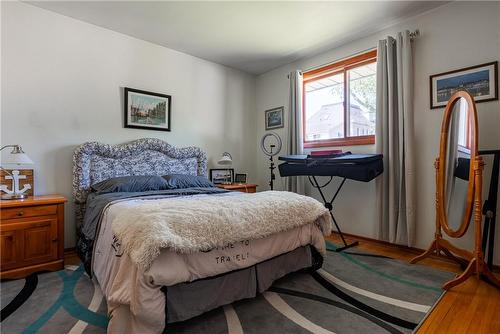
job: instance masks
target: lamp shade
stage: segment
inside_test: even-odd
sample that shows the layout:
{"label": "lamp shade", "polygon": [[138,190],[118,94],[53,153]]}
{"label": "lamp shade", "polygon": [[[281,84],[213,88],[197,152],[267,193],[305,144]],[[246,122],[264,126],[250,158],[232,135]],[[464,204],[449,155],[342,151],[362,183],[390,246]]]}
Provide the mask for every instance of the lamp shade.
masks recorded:
{"label": "lamp shade", "polygon": [[27,154],[23,153],[18,153],[16,154],[10,154],[4,159],[2,163],[5,164],[16,164],[20,165],[23,164],[33,164],[33,161],[29,158]]}
{"label": "lamp shade", "polygon": [[5,159],[2,159],[2,164],[15,164],[20,165],[29,164],[33,164],[33,162],[28,156],[22,149],[19,145],[13,145],[13,149],[9,154],[5,156]]}
{"label": "lamp shade", "polygon": [[221,165],[231,165],[232,163],[232,157],[228,152],[224,152],[222,155],[221,159],[219,159],[218,164]]}

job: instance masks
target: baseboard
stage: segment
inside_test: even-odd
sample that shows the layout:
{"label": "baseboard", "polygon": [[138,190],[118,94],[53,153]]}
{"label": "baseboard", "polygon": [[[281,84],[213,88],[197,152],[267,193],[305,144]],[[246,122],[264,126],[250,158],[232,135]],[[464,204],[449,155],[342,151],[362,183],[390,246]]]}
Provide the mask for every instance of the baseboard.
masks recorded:
{"label": "baseboard", "polygon": [[57,271],[63,269],[64,265],[64,259],[58,259],[56,260],[23,267],[8,270],[0,272],[0,279],[20,279],[25,277],[32,273],[35,273],[41,271]]}
{"label": "baseboard", "polygon": [[65,248],[64,251],[64,255],[65,257],[72,256],[77,256],[76,252],[76,248],[75,247],[71,247],[69,248]]}
{"label": "baseboard", "polygon": [[[387,241],[361,236],[356,235],[347,233],[343,233],[344,236],[348,238],[355,239],[361,241],[366,241],[378,244],[400,249],[413,253],[417,255],[422,253],[426,250],[419,248],[396,244]],[[431,255],[429,256],[438,259],[443,260],[452,263],[457,263],[444,256],[436,255]],[[496,273],[500,273],[500,265],[494,264],[492,269]],[[338,232],[333,231],[333,234],[339,235]]]}

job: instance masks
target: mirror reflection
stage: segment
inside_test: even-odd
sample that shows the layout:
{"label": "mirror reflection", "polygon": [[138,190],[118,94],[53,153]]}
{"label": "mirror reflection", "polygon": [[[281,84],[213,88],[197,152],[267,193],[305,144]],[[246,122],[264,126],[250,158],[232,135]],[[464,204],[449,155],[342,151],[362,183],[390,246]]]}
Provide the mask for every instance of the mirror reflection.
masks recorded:
{"label": "mirror reflection", "polygon": [[447,152],[446,159],[444,204],[448,218],[448,224],[450,228],[454,230],[458,229],[462,222],[465,212],[466,205],[470,164],[470,144],[471,132],[468,119],[468,106],[465,99],[461,98],[455,105],[451,117],[449,127]]}

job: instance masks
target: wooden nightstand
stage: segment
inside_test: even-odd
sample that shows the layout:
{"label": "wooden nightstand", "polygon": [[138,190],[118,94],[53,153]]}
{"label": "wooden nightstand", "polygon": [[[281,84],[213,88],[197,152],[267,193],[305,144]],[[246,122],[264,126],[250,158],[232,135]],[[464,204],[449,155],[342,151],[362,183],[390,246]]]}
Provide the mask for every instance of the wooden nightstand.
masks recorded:
{"label": "wooden nightstand", "polygon": [[63,269],[64,265],[64,203],[67,201],[65,197],[57,195],[47,195],[43,196],[31,196],[23,200],[0,200],[0,250],[1,266],[0,278],[21,278],[38,271],[51,271]]}
{"label": "wooden nightstand", "polygon": [[218,184],[217,187],[222,188],[227,190],[244,192],[249,193],[255,193],[257,185],[255,184],[240,184],[234,183],[232,184]]}

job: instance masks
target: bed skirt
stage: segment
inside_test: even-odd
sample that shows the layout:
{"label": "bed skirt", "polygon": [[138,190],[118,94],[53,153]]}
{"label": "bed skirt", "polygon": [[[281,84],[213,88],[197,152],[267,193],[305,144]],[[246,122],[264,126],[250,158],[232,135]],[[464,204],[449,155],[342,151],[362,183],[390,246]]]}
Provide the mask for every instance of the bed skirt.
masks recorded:
{"label": "bed skirt", "polygon": [[275,281],[289,273],[305,269],[314,271],[322,267],[323,259],[321,255],[313,246],[304,246],[244,269],[234,271],[216,276],[162,288],[166,296],[166,323],[170,323],[182,321],[192,318],[206,312],[242,299],[253,298],[268,289]]}

